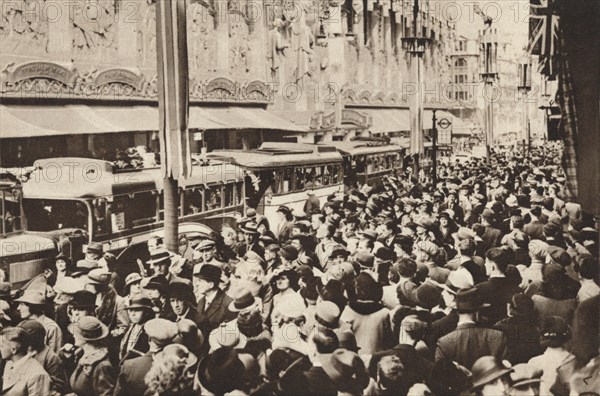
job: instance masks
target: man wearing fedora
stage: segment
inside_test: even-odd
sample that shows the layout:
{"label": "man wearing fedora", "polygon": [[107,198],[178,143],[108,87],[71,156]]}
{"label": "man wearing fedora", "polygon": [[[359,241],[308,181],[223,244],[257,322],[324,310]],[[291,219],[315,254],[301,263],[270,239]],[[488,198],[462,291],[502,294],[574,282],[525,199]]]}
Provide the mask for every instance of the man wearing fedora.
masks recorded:
{"label": "man wearing fedora", "polygon": [[249,221],[240,226],[240,230],[244,236],[244,244],[239,248],[238,255],[241,257],[245,256],[247,252],[252,251],[254,252],[264,259],[264,251],[263,247],[259,243],[259,238],[260,234],[257,228],[257,223],[253,221]]}
{"label": "man wearing fedora", "polygon": [[170,270],[172,263],[173,254],[165,249],[160,249],[153,251],[147,263],[150,267],[154,276],[163,276],[167,281],[169,283],[175,280],[180,280],[181,278],[173,274]]}
{"label": "man wearing fedora", "polygon": [[144,326],[144,331],[148,335],[149,345],[149,351],[142,356],[126,360],[122,363],[120,373],[118,377],[114,392],[114,396],[144,395],[148,387],[145,381],[145,377],[152,366],[154,355],[159,352],[167,345],[171,344],[179,331],[178,327],[174,322],[161,318],[157,318],[148,321]]}
{"label": "man wearing fedora", "polygon": [[78,268],[86,269],[90,270],[98,267],[98,260],[102,257],[103,249],[102,244],[95,242],[91,242],[87,247],[85,251],[85,255],[84,259],[77,261],[76,266]]}
{"label": "man wearing fedora", "polygon": [[487,396],[502,396],[509,395],[510,385],[511,380],[509,375],[514,371],[511,367],[496,357],[487,355],[479,358],[473,365],[471,369],[473,380],[473,385],[472,390],[476,395]]}
{"label": "man wearing fedora", "polygon": [[17,327],[9,327],[0,331],[0,355],[5,364],[2,377],[2,388],[0,394],[3,396],[47,396],[50,392],[50,387],[51,381],[50,377],[40,364],[32,357],[28,353],[28,346],[27,333],[23,328]]}
{"label": "man wearing fedora", "polygon": [[221,323],[227,321],[235,319],[236,314],[227,309],[233,300],[224,291],[219,288],[222,272],[220,267],[210,264],[198,264],[194,267],[193,278],[194,292],[197,298],[197,314],[196,318],[198,327],[204,335],[207,335]]}
{"label": "man wearing fedora", "polygon": [[506,341],[502,332],[497,330],[478,326],[477,321],[477,312],[488,305],[483,303],[480,291],[476,288],[466,290],[459,290],[456,295],[455,304],[459,317],[456,330],[446,335],[438,340],[435,356],[435,361],[445,358],[449,358],[466,367],[471,367],[478,358],[489,355],[497,357],[499,359],[503,359],[506,354]]}

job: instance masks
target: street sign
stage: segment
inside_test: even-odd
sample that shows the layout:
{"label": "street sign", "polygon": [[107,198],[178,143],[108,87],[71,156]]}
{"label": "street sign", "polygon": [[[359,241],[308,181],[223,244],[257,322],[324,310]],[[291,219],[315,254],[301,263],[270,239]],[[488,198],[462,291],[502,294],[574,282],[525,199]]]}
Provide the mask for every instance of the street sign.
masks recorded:
{"label": "street sign", "polygon": [[451,124],[451,123],[447,118],[443,118],[438,121],[438,126],[443,129],[447,129]]}

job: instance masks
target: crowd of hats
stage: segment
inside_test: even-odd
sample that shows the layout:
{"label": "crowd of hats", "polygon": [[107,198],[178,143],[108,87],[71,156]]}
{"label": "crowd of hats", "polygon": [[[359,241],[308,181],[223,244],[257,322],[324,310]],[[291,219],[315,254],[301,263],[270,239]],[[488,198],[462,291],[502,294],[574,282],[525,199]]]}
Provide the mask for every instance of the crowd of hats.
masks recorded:
{"label": "crowd of hats", "polygon": [[[557,146],[533,150],[529,158],[511,152],[495,154],[488,165],[480,160],[441,164],[438,186],[403,175],[386,176],[374,185],[350,186],[345,193],[322,197],[322,206],[313,206],[319,189],[307,190],[307,205],[282,205],[277,209],[278,223],[250,208],[234,226],[223,226],[235,236],[228,244],[217,232],[197,239],[191,235],[181,238],[178,255],[162,247],[150,249],[138,273],[135,262],[123,273],[115,256],[94,241],[86,246],[86,259],[71,263],[63,253],[55,258],[69,263],[69,273],[56,279],[46,273],[48,288],[28,286],[15,299],[9,283],[0,281],[0,323],[5,327],[18,325],[33,339],[44,339],[47,323],[29,318],[21,321],[15,311],[19,306],[47,307],[52,293],[66,298],[68,310],[85,312],[67,326],[68,336],[91,345],[108,345],[111,352],[127,345],[113,323],[105,320],[101,307],[109,290],[115,290],[127,314],[141,311],[146,318],[138,330],[147,335],[153,361],[146,384],[151,391],[159,388],[154,368],[170,358],[181,365],[180,379],[193,378],[186,394],[214,394],[287,395],[304,394],[451,395],[484,393],[489,385],[501,380],[508,395],[528,387],[539,388],[550,372],[533,363],[545,350],[560,351],[577,362],[573,370],[597,359],[598,342],[585,331],[597,324],[598,288],[598,235],[591,217],[563,195],[564,176],[553,160],[560,154]],[[513,326],[530,325],[533,353],[525,359],[517,340],[510,341],[503,356],[480,355],[464,365],[439,353],[438,340],[458,329],[458,319],[477,322],[477,327],[503,330],[507,339]],[[514,290],[502,302],[492,301],[483,285],[496,277],[507,278]],[[182,301],[187,309],[175,314],[174,307]],[[117,372],[130,356],[113,365]],[[220,315],[223,319],[212,323],[209,315]],[[490,322],[500,305],[501,316]],[[173,389],[155,394],[180,394]]]}

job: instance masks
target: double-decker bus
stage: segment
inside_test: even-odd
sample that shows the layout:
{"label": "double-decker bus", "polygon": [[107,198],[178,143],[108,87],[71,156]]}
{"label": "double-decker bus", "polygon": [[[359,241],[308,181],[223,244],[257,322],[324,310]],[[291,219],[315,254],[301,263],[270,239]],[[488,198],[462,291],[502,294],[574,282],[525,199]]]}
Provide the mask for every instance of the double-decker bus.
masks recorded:
{"label": "double-decker bus", "polygon": [[385,139],[377,138],[368,137],[364,138],[357,138],[347,141],[337,141],[327,144],[332,145],[342,154],[344,167],[344,182],[348,187],[352,187],[365,184],[372,185],[379,181],[385,176],[395,176],[402,172],[403,157],[402,152],[404,148]]}
{"label": "double-decker bus", "polygon": [[0,262],[0,268],[6,275],[13,288],[17,288],[42,271],[44,264],[56,256],[59,249],[58,240],[50,236],[26,232],[26,223],[23,211],[21,186],[16,181],[0,180]]}
{"label": "double-decker bus", "polygon": [[248,201],[248,206],[256,208],[258,213],[266,216],[272,226],[278,222],[275,214],[280,205],[284,205],[294,209],[302,209],[307,199],[307,192],[311,190],[323,202],[328,195],[343,192],[343,176],[342,157],[334,146],[296,143],[265,142],[258,149],[248,150],[216,150],[208,153],[206,157],[230,162],[240,166],[252,175],[246,186]]}
{"label": "double-decker bus", "polygon": [[[143,246],[150,237],[164,232],[163,178],[159,167],[130,169],[117,169],[113,163],[101,160],[81,158],[55,158],[37,161],[28,181],[23,183],[23,206],[29,230],[45,233],[67,230],[83,230],[88,243],[92,241],[103,243],[103,250],[120,254],[126,247]],[[187,232],[207,233],[211,229],[218,229],[225,223],[234,223],[235,213],[244,213],[244,171],[234,164],[196,158],[191,177],[179,182],[179,214],[180,228],[185,228]]]}

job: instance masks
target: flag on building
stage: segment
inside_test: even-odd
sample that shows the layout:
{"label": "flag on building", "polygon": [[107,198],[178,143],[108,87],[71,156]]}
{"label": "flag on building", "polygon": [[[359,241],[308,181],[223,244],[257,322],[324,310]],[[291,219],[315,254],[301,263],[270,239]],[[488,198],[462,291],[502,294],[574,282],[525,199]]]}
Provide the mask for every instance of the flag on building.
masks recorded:
{"label": "flag on building", "polygon": [[157,65],[158,73],[159,109],[160,118],[159,131],[161,162],[164,177],[183,178],[189,177],[191,173],[191,167],[190,144],[188,131],[189,93],[187,38],[186,2],[175,0],[161,0],[156,2],[156,23],[158,59]]}
{"label": "flag on building", "polygon": [[552,77],[556,75],[558,38],[559,30],[559,18],[556,14],[556,0],[530,0],[529,33],[529,37],[528,50],[530,54],[538,56],[538,69],[541,74]]}

